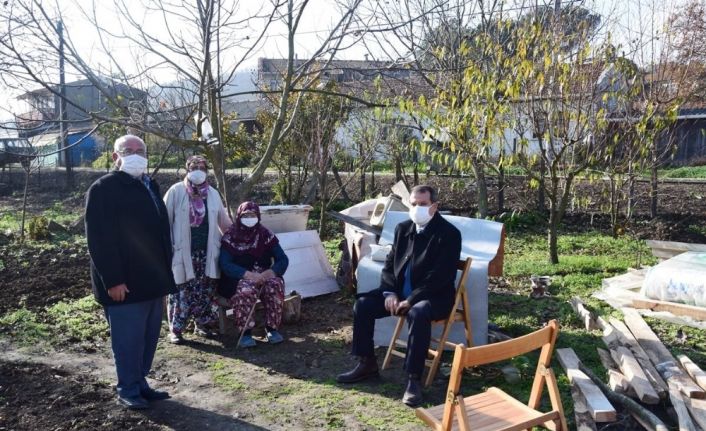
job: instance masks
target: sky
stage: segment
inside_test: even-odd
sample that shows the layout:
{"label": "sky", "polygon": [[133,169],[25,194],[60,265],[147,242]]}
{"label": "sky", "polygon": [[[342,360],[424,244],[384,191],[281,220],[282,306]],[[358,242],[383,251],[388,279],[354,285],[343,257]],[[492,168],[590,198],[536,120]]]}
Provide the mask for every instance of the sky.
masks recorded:
{"label": "sky", "polygon": [[[56,3],[61,10],[69,41],[87,62],[105,73],[115,72],[115,67],[106,55],[95,30],[91,26],[86,15],[93,14],[93,5],[99,23],[112,33],[120,34],[125,21],[117,18],[122,14],[116,9],[114,1],[123,1],[129,5],[129,12],[144,29],[158,39],[167,40],[170,32],[194,39],[188,35],[193,25],[174,23],[167,27],[161,20],[160,14],[145,7],[149,0],[61,0]],[[604,17],[604,31],[612,34],[613,40],[624,45],[624,51],[634,53],[638,33],[653,30],[649,10],[656,10],[655,28],[659,30],[665,11],[673,10],[675,5],[686,0],[586,0],[582,3],[587,7],[599,11]],[[341,16],[335,0],[310,0],[301,20],[295,43],[295,52],[300,59],[311,55]],[[255,70],[258,57],[285,57],[287,53],[287,30],[282,22],[276,22],[267,29],[266,35],[239,68],[240,71]],[[115,37],[108,42],[108,50],[129,75],[141,69],[139,63],[154,61],[142,54],[134,55],[135,44],[127,39]],[[243,43],[251,45],[263,29],[263,19],[256,19],[240,25],[232,33],[233,37],[241,39],[248,37]],[[235,13],[236,18],[268,13],[269,1],[241,0],[239,8]],[[339,59],[364,59],[370,45],[355,43],[337,54]],[[0,107],[9,107],[13,110],[18,109],[15,99],[17,91],[0,90]],[[225,71],[243,56],[243,49],[230,49],[222,60]],[[168,82],[175,79],[172,68],[163,68],[155,73],[155,78],[161,82]],[[401,0],[367,0],[373,4],[385,4]],[[372,48],[372,56],[383,57],[382,51]],[[8,118],[9,112],[0,110],[0,119]],[[187,15],[191,11],[179,9],[178,14]],[[162,0],[177,4],[179,0]],[[524,0],[533,5],[535,0]],[[554,0],[545,0],[552,5]],[[563,0],[566,4],[572,0]]]}

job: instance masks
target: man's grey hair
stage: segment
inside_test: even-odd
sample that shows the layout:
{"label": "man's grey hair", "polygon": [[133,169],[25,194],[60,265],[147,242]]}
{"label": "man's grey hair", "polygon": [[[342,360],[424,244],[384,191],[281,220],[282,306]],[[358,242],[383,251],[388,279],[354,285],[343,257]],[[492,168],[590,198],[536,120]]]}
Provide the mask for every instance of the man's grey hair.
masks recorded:
{"label": "man's grey hair", "polygon": [[413,187],[410,193],[410,194],[419,193],[429,193],[431,203],[436,203],[438,200],[438,195],[436,191],[433,187],[426,185],[418,185]]}
{"label": "man's grey hair", "polygon": [[114,143],[114,152],[118,152],[123,149],[124,145],[127,141],[134,140],[138,141],[141,143],[144,148],[146,148],[146,146],[144,142],[140,137],[134,135],[128,134],[127,134],[116,139]]}

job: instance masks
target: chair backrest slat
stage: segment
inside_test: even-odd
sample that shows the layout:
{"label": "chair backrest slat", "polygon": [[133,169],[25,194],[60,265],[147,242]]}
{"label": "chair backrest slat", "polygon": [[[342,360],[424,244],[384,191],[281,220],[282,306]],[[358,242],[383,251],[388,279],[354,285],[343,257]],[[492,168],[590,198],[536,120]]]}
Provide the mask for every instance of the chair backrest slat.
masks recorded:
{"label": "chair backrest slat", "polygon": [[553,344],[558,327],[555,321],[551,321],[545,328],[523,336],[502,342],[481,346],[463,349],[463,368],[482,365],[515,357],[540,348],[548,344]]}
{"label": "chair backrest slat", "polygon": [[459,260],[457,264],[457,270],[462,271],[461,276],[456,286],[457,292],[461,287],[465,287],[467,278],[470,273],[471,268],[472,258],[468,257],[469,258]]}

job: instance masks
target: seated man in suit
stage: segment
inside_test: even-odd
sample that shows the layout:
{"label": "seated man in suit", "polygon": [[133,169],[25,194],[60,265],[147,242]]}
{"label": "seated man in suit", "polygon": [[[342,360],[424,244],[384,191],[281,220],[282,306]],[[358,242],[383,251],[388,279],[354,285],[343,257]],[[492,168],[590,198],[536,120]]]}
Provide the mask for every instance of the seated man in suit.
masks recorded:
{"label": "seated man in suit", "polygon": [[453,306],[455,294],[454,282],[461,250],[461,233],[439,214],[437,193],[431,186],[419,185],[412,189],[410,199],[410,220],[400,223],[396,228],[391,251],[388,255],[382,272],[380,286],[372,291],[359,295],[354,307],[352,354],[360,359],[358,363],[351,371],[339,375],[336,380],[341,383],[353,383],[378,375],[378,366],[374,351],[373,339],[375,320],[391,315],[406,315],[408,326],[408,347],[405,362],[405,369],[409,376],[403,402],[410,406],[418,405],[422,402],[421,380],[431,336],[431,321],[447,318]]}

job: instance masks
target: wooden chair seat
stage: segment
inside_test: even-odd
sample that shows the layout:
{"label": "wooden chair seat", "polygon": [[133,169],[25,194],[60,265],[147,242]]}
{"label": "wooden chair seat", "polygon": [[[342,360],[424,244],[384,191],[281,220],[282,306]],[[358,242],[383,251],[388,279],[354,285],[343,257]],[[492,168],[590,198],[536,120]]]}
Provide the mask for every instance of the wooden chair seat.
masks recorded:
{"label": "wooden chair seat", "polygon": [[[498,388],[491,387],[486,392],[464,398],[465,410],[474,431],[501,431],[522,430],[551,421],[559,419],[559,413],[555,411],[544,413],[535,410],[520,402]],[[445,408],[444,404],[427,409],[421,408],[417,409],[417,416],[424,417],[425,422],[432,423],[437,427],[441,427]],[[450,429],[457,430],[461,428],[456,420]]]}
{"label": "wooden chair seat", "polygon": [[[472,346],[472,333],[466,287],[466,281],[470,272],[472,260],[469,256],[466,260],[459,260],[456,267],[461,273],[456,288],[455,301],[452,310],[447,318],[431,322],[432,326],[443,325],[440,338],[432,337],[427,354],[428,359],[424,363],[428,369],[425,386],[429,386],[433,380],[439,367],[442,354],[445,348],[455,348],[456,344],[448,341],[448,336],[454,323],[460,322],[464,323],[465,339],[468,346]],[[407,342],[398,339],[406,321],[406,316],[400,316],[398,320],[382,365],[383,370],[389,366],[392,356],[404,358],[406,354],[397,348],[407,349]]]}

